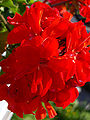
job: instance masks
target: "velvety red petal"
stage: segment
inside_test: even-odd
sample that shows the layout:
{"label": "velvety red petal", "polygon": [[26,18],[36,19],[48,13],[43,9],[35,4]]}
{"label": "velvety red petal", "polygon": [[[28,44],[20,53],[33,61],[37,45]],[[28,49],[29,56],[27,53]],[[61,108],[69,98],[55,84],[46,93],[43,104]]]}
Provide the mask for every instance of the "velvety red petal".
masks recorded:
{"label": "velvety red petal", "polygon": [[66,35],[68,30],[69,22],[61,18],[61,19],[58,18],[56,19],[52,22],[52,24],[45,28],[42,34],[43,39],[44,38],[45,38],[49,37],[47,36],[57,38],[59,37],[63,37],[64,34],[64,39]]}
{"label": "velvety red petal", "polygon": [[2,67],[3,72],[9,73],[8,72],[12,74],[14,71],[15,73],[14,65],[12,68],[12,64],[13,66],[15,62],[15,56],[14,51],[11,52],[13,53],[9,55],[7,59],[4,59],[4,60],[0,62],[0,66]]}
{"label": "velvety red petal", "polygon": [[53,91],[56,90],[58,91],[64,89],[65,85],[64,77],[63,79],[61,73],[62,72],[58,72],[56,73],[52,73],[52,82],[53,80],[52,85],[50,89],[51,90]]}
{"label": "velvety red petal", "polygon": [[32,82],[31,91],[32,93],[36,93],[37,91],[37,86],[36,82],[37,78],[37,74],[38,73],[34,72],[33,81]]}
{"label": "velvety red petal", "polygon": [[77,61],[76,66],[76,74],[75,74],[77,79],[79,83],[84,84],[87,82],[89,77],[87,76],[90,76],[90,65],[89,65],[85,62]]}
{"label": "velvety red petal", "polygon": [[41,96],[43,97],[48,91],[52,83],[52,80],[50,74],[51,74],[49,69],[47,68],[42,67],[42,69],[41,67],[43,77],[42,81],[43,89]]}
{"label": "velvety red petal", "polygon": [[40,102],[40,97],[36,97],[32,99],[26,101],[26,103],[23,103],[22,107],[23,107],[24,114],[33,114],[33,112],[37,110],[39,106],[41,101]]}
{"label": "velvety red petal", "polygon": [[38,65],[40,61],[40,55],[39,50],[37,47],[29,46],[25,46],[27,45],[20,47],[18,47],[15,54],[16,56],[16,63],[18,67],[18,70],[16,71],[23,71],[21,70],[31,72],[32,70],[33,72],[34,68],[35,70]]}
{"label": "velvety red petal", "polygon": [[0,101],[7,99],[8,95],[8,89],[7,85],[0,85]]}
{"label": "velvety red petal", "polygon": [[78,93],[77,89],[72,87],[73,88],[67,88],[57,93],[56,98],[56,102],[55,102],[57,107],[63,107],[63,109],[67,107],[70,103],[75,101],[75,100],[78,96],[79,93]]}
{"label": "velvety red petal", "polygon": [[[17,114],[17,116],[19,116],[20,118],[23,118],[23,111],[21,105],[17,103],[16,103],[13,101],[13,103],[12,102],[10,99],[11,103],[9,102],[8,109],[10,109],[11,110],[11,112],[13,112]],[[12,105],[13,104],[13,105]]]}
{"label": "velvety red petal", "polygon": [[23,20],[30,26],[35,34],[36,35],[40,33],[41,29],[40,25],[41,19],[43,12],[44,11],[40,8],[35,7],[34,3],[33,5],[30,9],[27,7],[26,11],[23,16]]}
{"label": "velvety red petal", "polygon": [[49,60],[48,66],[54,71],[57,72],[62,72],[60,74],[62,79],[66,81],[71,78],[74,74],[75,70],[73,69],[74,65],[73,61],[71,60],[73,59],[67,59],[67,57],[60,57],[56,58]]}
{"label": "velvety red petal", "polygon": [[8,35],[7,40],[8,40],[8,44],[12,44],[21,43],[22,39],[23,41],[24,39],[29,37],[29,32],[30,32],[28,28],[24,25],[20,25],[20,26],[14,28]]}
{"label": "velvety red petal", "polygon": [[41,48],[41,53],[40,54],[41,58],[46,58],[54,56],[58,56],[59,52],[58,54],[58,45],[59,47],[57,40],[54,38],[48,38],[44,40],[43,40]]}
{"label": "velvety red petal", "polygon": [[[89,40],[88,35],[86,29],[86,28],[81,21],[76,23],[71,23],[71,26],[68,32],[66,41],[67,51],[72,50],[76,51],[76,52],[80,50],[81,50],[81,48],[85,47],[85,42],[89,41],[88,38]],[[72,36],[76,35],[75,36],[75,37]]]}
{"label": "velvety red petal", "polygon": [[13,18],[9,17],[7,17],[7,19],[10,24],[18,26],[19,25],[22,23],[22,16],[20,14],[16,13],[15,12],[15,16]]}

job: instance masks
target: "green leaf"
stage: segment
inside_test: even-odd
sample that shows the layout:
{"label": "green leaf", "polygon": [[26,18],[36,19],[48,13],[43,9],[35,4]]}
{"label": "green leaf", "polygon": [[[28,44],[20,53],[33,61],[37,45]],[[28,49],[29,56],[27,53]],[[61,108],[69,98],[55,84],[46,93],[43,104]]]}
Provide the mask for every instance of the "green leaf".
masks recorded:
{"label": "green leaf", "polygon": [[17,2],[21,2],[21,3],[25,2],[26,4],[26,0],[17,0]]}
{"label": "green leaf", "polygon": [[10,8],[11,11],[15,13],[16,12],[18,7],[14,5],[13,1],[11,0],[2,0],[2,3],[1,1],[0,6],[6,7]]}
{"label": "green leaf", "polygon": [[19,117],[15,114],[14,114],[11,120],[23,120],[23,119]]}
{"label": "green leaf", "polygon": [[29,3],[29,4],[33,4],[35,1],[34,0],[30,0]]}
{"label": "green leaf", "polygon": [[35,116],[31,114],[26,115],[25,114],[23,119],[19,117],[15,114],[14,114],[11,120],[36,120]]}
{"label": "green leaf", "polygon": [[15,7],[15,6],[12,1],[13,0],[3,0],[1,4],[2,5],[6,7]]}
{"label": "green leaf", "polygon": [[[1,23],[0,21],[0,33],[8,31],[7,30],[7,29],[2,21]],[[0,20],[1,20],[1,19],[0,18]]]}

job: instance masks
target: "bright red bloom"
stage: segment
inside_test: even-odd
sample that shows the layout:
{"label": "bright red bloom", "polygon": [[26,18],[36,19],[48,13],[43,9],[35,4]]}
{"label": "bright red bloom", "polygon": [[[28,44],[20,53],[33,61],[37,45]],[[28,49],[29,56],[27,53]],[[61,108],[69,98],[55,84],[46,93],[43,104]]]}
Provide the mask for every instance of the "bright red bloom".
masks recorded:
{"label": "bright red bloom", "polygon": [[60,12],[56,9],[50,7],[50,6],[43,3],[37,2],[38,3],[34,3],[31,7],[32,8],[28,8],[27,6],[26,11],[23,16],[22,16],[17,13],[16,12],[15,17],[11,18],[9,17],[7,18],[9,23],[15,26],[15,27],[9,34],[7,39],[9,44],[20,43],[21,43],[22,40],[26,39],[30,39],[35,36],[40,35],[45,27],[49,26],[53,21],[54,20],[57,18],[60,18],[59,13]]}
{"label": "bright red bloom", "polygon": [[[87,47],[87,43],[89,46],[90,42],[90,34],[87,34],[86,30],[82,23],[83,22],[80,22],[76,23],[72,23],[71,25],[70,32],[69,30],[67,35],[66,42],[66,51],[63,56],[57,58],[57,59],[55,58],[51,60],[49,64],[50,68],[51,68],[56,71],[58,72],[59,70],[62,80],[66,81],[68,80],[74,75],[76,76],[78,83],[82,84],[82,85],[89,81],[90,81],[88,76],[90,76],[90,63],[86,60],[89,59],[90,59],[90,55],[89,51]],[[72,36],[76,35],[75,36],[75,37]],[[53,68],[52,66],[53,64]]]}
{"label": "bright red bloom", "polygon": [[[71,34],[71,30],[69,34],[68,34],[69,36],[67,38],[67,50],[68,52],[72,50],[72,53],[70,53],[70,57],[73,58],[73,61],[75,65],[75,74],[78,81],[84,83],[88,81],[89,81],[88,77],[90,74],[90,63],[86,60],[89,59],[90,59],[90,56],[89,51],[87,47],[87,43],[89,46],[90,42],[90,34],[87,34],[85,27],[86,26],[83,26],[81,22],[78,23],[74,26],[76,26],[75,30],[73,29]],[[72,35],[74,35],[74,34],[76,35],[75,38],[74,39]],[[75,33],[76,30],[76,34]]]}
{"label": "bright red bloom", "polygon": [[84,22],[90,22],[90,5],[86,6],[81,6],[80,11],[80,15],[83,15],[81,16],[86,17],[86,21]]}
{"label": "bright red bloom", "polygon": [[[49,104],[49,100],[55,102],[57,106],[65,108],[67,106],[72,102],[78,97],[78,92],[75,86],[80,86],[85,84],[86,82],[90,80],[89,75],[90,77],[90,60],[89,62],[90,57],[89,48],[86,46],[90,44],[90,35],[86,31],[85,27],[83,26],[82,22],[75,23],[71,23],[67,19],[60,16],[58,10],[52,8],[45,4],[40,2],[36,2],[30,7],[32,8],[27,8],[23,16],[16,14],[14,18],[8,18],[9,23],[13,24],[15,26],[13,30],[9,33],[8,38],[8,43],[11,44],[20,43],[20,46],[14,49],[7,59],[0,62],[0,66],[1,66],[4,73],[0,78],[0,89],[3,89],[3,94],[0,90],[0,100],[5,99],[9,104],[8,108],[19,116],[23,118],[23,114],[35,114],[32,112],[36,111],[35,115],[38,120],[46,118],[46,111],[47,109],[50,119],[57,115],[53,107]],[[46,109],[43,107],[42,102],[45,104]]]}
{"label": "bright red bloom", "polygon": [[[64,15],[64,17],[68,18],[66,17],[70,15],[67,11],[68,14],[65,14],[65,11],[63,11],[63,8],[66,8],[70,10],[72,12],[70,13],[75,13],[76,8],[77,9],[80,10],[80,15],[84,17],[86,17],[86,22],[89,22],[90,20],[90,13],[89,15],[90,11],[89,13],[90,9],[90,0],[46,0],[50,2],[52,6],[56,7],[60,12],[61,14],[61,10],[62,11]],[[65,2],[68,3],[66,7],[66,5]],[[45,0],[44,2],[46,2]],[[72,3],[72,7],[71,5]]]}
{"label": "bright red bloom", "polygon": [[[10,103],[9,105],[9,109],[14,112],[21,117],[23,117],[23,113],[27,114],[28,113],[32,113],[38,108],[37,112],[36,113],[36,118],[39,119],[41,118],[42,119],[46,116],[41,114],[46,114],[44,109],[40,106],[43,97],[46,94],[52,83],[52,78],[51,73],[52,75],[52,70],[48,68],[47,64],[50,58],[51,57],[58,56],[58,42],[55,36],[51,38],[48,34],[47,38],[43,35],[39,35],[42,34],[42,30],[43,30],[48,27],[49,24],[57,20],[57,23],[62,22],[61,18],[58,13],[60,13],[58,11],[51,8],[49,6],[39,2],[34,4],[31,8],[30,10],[28,7],[23,17],[17,14],[15,15],[14,19],[8,18],[10,23],[15,25],[15,28],[9,33],[8,38],[8,43],[12,44],[15,43],[21,43],[20,47],[16,48],[9,57],[0,63],[4,72],[5,72],[1,78],[0,82],[2,85],[9,84],[11,84],[10,85],[9,89],[7,86],[8,91],[7,96],[5,99]],[[37,18],[42,12],[42,22],[40,17],[34,22],[35,24],[31,23],[32,17],[34,18],[37,14]],[[23,105],[25,104],[29,104],[30,102],[30,108],[28,111],[27,105]],[[33,103],[36,104],[37,101],[37,104],[34,109],[34,107],[31,107],[31,103],[34,106]],[[52,113],[50,113],[48,108],[49,115],[53,114]],[[39,100],[34,100],[34,98],[40,99]],[[40,7],[42,8],[37,8],[41,5],[44,5]],[[48,11],[52,11],[48,14],[47,13]],[[3,82],[4,77],[5,77],[5,81]],[[27,21],[25,21],[25,18],[27,18]],[[65,32],[63,31],[61,35]],[[56,115],[54,113],[53,117]],[[21,86],[20,90],[19,86]],[[61,29],[62,31],[62,28],[58,28]],[[21,36],[21,37],[18,36],[22,35]],[[3,97],[0,98],[3,99]],[[38,10],[38,15],[37,13]],[[30,16],[31,15],[32,15],[34,16]]]}

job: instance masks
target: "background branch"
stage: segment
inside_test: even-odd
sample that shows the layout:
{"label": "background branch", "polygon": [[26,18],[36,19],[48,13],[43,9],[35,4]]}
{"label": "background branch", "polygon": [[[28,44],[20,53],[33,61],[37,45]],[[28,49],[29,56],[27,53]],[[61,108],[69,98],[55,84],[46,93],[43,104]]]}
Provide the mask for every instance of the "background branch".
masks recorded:
{"label": "background branch", "polygon": [[0,16],[7,29],[10,33],[11,30],[6,20],[2,14],[0,14]]}

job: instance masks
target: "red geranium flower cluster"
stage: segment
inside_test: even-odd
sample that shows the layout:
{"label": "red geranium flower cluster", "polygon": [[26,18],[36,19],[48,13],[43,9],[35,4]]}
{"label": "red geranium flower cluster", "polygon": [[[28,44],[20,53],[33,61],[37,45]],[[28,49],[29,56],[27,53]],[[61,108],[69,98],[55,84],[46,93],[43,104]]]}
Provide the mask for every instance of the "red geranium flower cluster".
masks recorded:
{"label": "red geranium flower cluster", "polygon": [[[67,7],[72,13],[75,12],[76,8],[77,9],[80,11],[80,15],[84,17],[86,17],[86,22],[90,22],[90,0],[46,0],[43,2],[47,2],[46,1],[50,2],[51,5],[59,9],[60,13],[64,8],[65,6],[66,8],[66,4],[64,3],[68,3],[67,4],[68,7]],[[68,13],[67,12],[66,10],[66,13],[67,14],[70,14]],[[62,12],[65,13],[65,11]]]}
{"label": "red geranium flower cluster", "polygon": [[87,33],[85,27],[82,22],[72,23],[66,19],[59,15],[59,11],[55,8],[51,8],[51,7],[45,4],[40,2],[36,2],[30,7],[32,8],[27,7],[25,12],[23,16],[19,15],[18,13],[12,18],[8,17],[8,22],[13,25],[14,25],[14,29],[9,33],[8,38],[8,43],[13,44],[20,43],[20,46],[14,49],[7,59],[0,62],[0,66],[2,67],[4,74],[0,76],[0,100],[6,100],[9,104],[8,108],[19,116],[23,118],[23,114],[34,114],[37,120],[44,119],[46,116],[46,111],[48,111],[49,117],[52,118],[57,115],[54,109],[50,104],[49,101],[53,101],[57,107],[61,107],[65,108],[78,97],[78,93],[77,86],[83,86],[86,82],[90,81],[90,58],[89,47],[86,46],[90,44],[90,34]]}
{"label": "red geranium flower cluster", "polygon": [[79,10],[80,10],[80,14],[84,17],[86,17],[86,22],[90,22],[90,0],[84,0],[83,3],[85,4],[81,4],[81,6]]}

